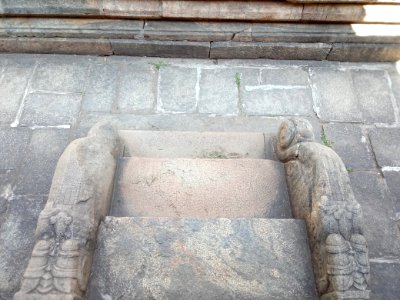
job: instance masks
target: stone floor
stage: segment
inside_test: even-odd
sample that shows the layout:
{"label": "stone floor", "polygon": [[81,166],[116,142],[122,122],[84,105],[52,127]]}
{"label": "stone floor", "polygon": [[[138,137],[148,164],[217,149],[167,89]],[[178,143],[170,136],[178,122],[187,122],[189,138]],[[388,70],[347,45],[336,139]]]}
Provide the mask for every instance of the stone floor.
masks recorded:
{"label": "stone floor", "polygon": [[310,120],[322,143],[329,145],[339,153],[348,168],[356,197],[363,207],[366,226],[366,234],[370,248],[372,299],[398,299],[400,292],[400,87],[400,64],[378,64],[253,60],[196,60],[118,57],[57,56],[51,55],[14,55],[0,55],[0,299],[10,299],[20,285],[20,277],[26,266],[33,246],[33,236],[38,216],[46,201],[57,160],[66,146],[71,140],[84,135],[95,122],[103,117],[116,118],[127,128],[161,130],[226,131],[245,131],[275,133],[284,116],[298,115]]}

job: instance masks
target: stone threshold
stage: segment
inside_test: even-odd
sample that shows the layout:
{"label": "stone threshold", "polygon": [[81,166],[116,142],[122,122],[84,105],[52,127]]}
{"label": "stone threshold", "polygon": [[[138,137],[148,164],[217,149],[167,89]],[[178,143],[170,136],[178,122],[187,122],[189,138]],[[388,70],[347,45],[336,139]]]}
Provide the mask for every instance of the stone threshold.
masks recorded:
{"label": "stone threshold", "polygon": [[124,0],[76,0],[70,1],[50,0],[26,1],[2,0],[0,8],[0,16],[23,16],[82,17],[123,18],[199,20],[227,20],[289,22],[310,22],[385,23],[400,23],[400,9],[399,0],[346,0],[345,4],[341,3],[324,3],[314,4],[312,0],[298,0],[305,3],[291,3],[283,1],[197,1],[183,0],[179,1],[169,0],[134,0],[130,1]]}
{"label": "stone threshold", "polygon": [[56,18],[35,18],[16,17],[0,19],[0,52],[29,53],[47,53],[93,55],[120,55],[217,59],[258,59],[256,58],[300,60],[365,61],[395,61],[400,59],[400,25],[390,24],[306,24],[272,23],[174,21],[106,19]]}

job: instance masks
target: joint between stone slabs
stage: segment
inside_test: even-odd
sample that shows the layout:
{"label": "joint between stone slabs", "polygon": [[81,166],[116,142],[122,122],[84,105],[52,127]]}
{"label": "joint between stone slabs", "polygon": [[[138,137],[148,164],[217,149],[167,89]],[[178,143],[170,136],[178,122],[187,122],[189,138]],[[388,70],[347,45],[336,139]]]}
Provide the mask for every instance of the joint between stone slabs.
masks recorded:
{"label": "joint between stone slabs", "polygon": [[18,127],[20,123],[20,120],[22,116],[25,105],[27,95],[30,93],[31,85],[34,77],[36,73],[37,67],[38,69],[39,63],[37,62],[35,62],[35,64],[32,70],[32,72],[28,80],[25,88],[24,93],[21,100],[20,105],[17,112],[16,116],[13,122],[13,123],[10,124],[10,127],[15,128],[13,127]]}
{"label": "joint between stone slabs", "polygon": [[313,75],[313,73],[312,68],[307,68],[308,74],[308,78],[307,76],[308,81],[311,91],[311,95],[313,103],[312,107],[314,113],[317,118],[317,119],[321,120],[320,111],[320,105],[317,94],[317,88],[312,79]]}

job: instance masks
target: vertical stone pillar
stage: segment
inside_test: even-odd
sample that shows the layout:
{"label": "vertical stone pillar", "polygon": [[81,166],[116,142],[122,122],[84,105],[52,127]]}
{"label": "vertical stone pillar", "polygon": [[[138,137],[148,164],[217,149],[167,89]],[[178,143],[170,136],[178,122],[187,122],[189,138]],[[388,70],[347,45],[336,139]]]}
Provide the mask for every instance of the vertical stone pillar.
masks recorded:
{"label": "vertical stone pillar", "polygon": [[57,165],[46,206],[40,214],[36,231],[36,242],[27,268],[23,276],[20,291],[13,297],[17,300],[44,299],[83,299],[90,274],[94,249],[99,222],[109,211],[112,195],[114,174],[116,167],[116,160],[119,150],[118,133],[112,125],[107,123],[100,123],[91,129],[87,137],[76,140],[70,143],[60,158]]}
{"label": "vertical stone pillar", "polygon": [[285,168],[293,215],[306,221],[311,248],[314,272],[318,291],[322,299],[369,299],[369,265],[367,244],[362,229],[362,215],[361,208],[354,196],[347,171],[340,157],[330,148],[315,142],[311,126],[309,122],[305,120],[293,118],[285,121],[281,124],[278,135],[277,154],[280,160],[285,163]]}

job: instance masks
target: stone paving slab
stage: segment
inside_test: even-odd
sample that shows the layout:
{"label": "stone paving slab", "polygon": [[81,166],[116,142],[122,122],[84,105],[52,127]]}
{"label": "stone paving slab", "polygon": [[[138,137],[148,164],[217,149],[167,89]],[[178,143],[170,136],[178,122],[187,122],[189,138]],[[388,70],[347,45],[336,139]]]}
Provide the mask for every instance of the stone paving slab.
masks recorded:
{"label": "stone paving slab", "polygon": [[[225,159],[250,158],[261,159],[265,158],[265,140],[264,134],[260,133],[219,132],[215,133],[211,132],[193,132],[151,131],[120,130],[119,134],[125,148],[124,153],[124,157],[175,158],[218,158]],[[238,139],[242,142],[237,143]]]}
{"label": "stone paving slab", "polygon": [[117,99],[117,107],[112,107],[114,111],[129,113],[145,113],[153,110],[155,106],[157,94],[156,86],[157,84],[157,73],[150,63],[139,63],[137,64],[131,64],[123,66],[119,66],[117,76],[114,87],[116,89]]}
{"label": "stone paving slab", "polygon": [[157,218],[123,218],[107,217],[100,227],[92,275],[89,285],[89,299],[100,299],[104,294],[113,299],[123,298],[128,299],[293,299],[316,299],[315,290],[305,226],[302,220],[230,219],[199,220],[183,219],[177,220]]}
{"label": "stone paving slab", "polygon": [[337,152],[342,159],[349,171],[356,170],[368,170],[376,168],[376,163],[374,159],[374,155],[369,144],[368,135],[364,133],[362,128],[358,125],[352,124],[327,124],[323,125],[325,137],[332,146],[332,149]]}
{"label": "stone paving slab", "polygon": [[190,67],[163,66],[161,61],[158,65],[156,63],[155,67],[159,69],[160,78],[158,86],[157,111],[168,113],[192,113],[196,111],[198,99],[198,73],[196,68]]}
{"label": "stone paving slab", "polygon": [[0,170],[7,170],[16,169],[19,167],[21,159],[22,158],[30,138],[30,131],[25,128],[15,128],[11,129],[0,129],[0,158],[1,156],[0,165]]}
{"label": "stone paving slab", "polygon": [[377,172],[359,172],[349,173],[356,199],[361,205],[363,211],[364,219],[366,223],[365,230],[365,234],[369,247],[369,252],[370,258],[389,257],[400,257],[400,233],[399,228],[395,220],[394,206],[391,198],[388,193],[382,176]]}
{"label": "stone paving slab", "polygon": [[[32,93],[26,96],[24,111],[21,118],[21,125],[30,126],[46,126],[75,123],[80,110],[82,95],[77,93],[60,94],[42,93]],[[43,107],[47,107],[44,111]]]}
{"label": "stone paving slab", "polygon": [[33,131],[31,139],[27,149],[26,154],[21,167],[23,171],[20,172],[16,181],[14,193],[18,195],[46,195],[49,191],[56,164],[58,160],[68,143],[69,137],[69,129],[49,129],[38,129]]}
{"label": "stone paving slab", "polygon": [[396,171],[387,171],[383,172],[384,176],[389,189],[394,203],[395,213],[395,219],[396,221],[400,221],[400,172]]}
{"label": "stone paving slab", "polygon": [[0,230],[0,293],[0,299],[12,299],[12,295],[16,292],[19,287],[21,277],[27,265],[35,241],[34,236],[38,215],[45,205],[46,197],[40,195],[36,196],[26,196],[14,197],[8,204],[5,220],[1,225]]}
{"label": "stone paving slab", "polygon": [[310,72],[317,112],[324,121],[358,122],[369,123],[387,123],[392,124],[395,120],[395,116],[392,98],[393,97],[386,71],[364,70],[332,70],[328,68],[311,68]]}
{"label": "stone paving slab", "polygon": [[118,82],[117,79],[120,67],[118,65],[108,64],[94,64],[91,69],[91,72],[85,88],[85,92],[82,99],[82,110],[92,112],[112,112],[113,103],[115,103],[117,95],[116,86]]}
{"label": "stone paving slab", "polygon": [[40,64],[37,68],[32,83],[31,87],[33,91],[54,91],[68,93],[76,93],[83,92],[85,82],[88,78],[88,74],[89,72],[87,63],[78,62],[70,62],[60,59],[59,61],[53,62],[45,62]]}
{"label": "stone paving slab", "polygon": [[399,291],[399,287],[398,280],[400,272],[400,262],[394,263],[385,262],[381,263],[375,263],[373,262],[370,264],[371,268],[371,299],[394,300],[398,299]]}
{"label": "stone paving slab", "polygon": [[212,159],[208,158],[198,159],[160,159],[137,157],[121,159],[115,186],[115,192],[110,215],[121,217],[130,216],[146,217],[199,218],[210,218],[225,217],[229,218],[242,217],[291,218],[290,204],[286,187],[283,165],[275,161],[260,159]]}
{"label": "stone paving slab", "polygon": [[394,167],[400,167],[400,128],[378,128],[371,131],[370,135],[371,141],[378,164],[381,167],[389,166]]}
{"label": "stone paving slab", "polygon": [[16,66],[13,64],[11,65],[7,65],[2,71],[0,78],[0,88],[2,101],[0,107],[0,124],[9,124],[13,122],[16,116],[21,103],[23,99],[24,95],[28,82],[32,75],[34,65],[29,66],[25,67],[20,66]]}

